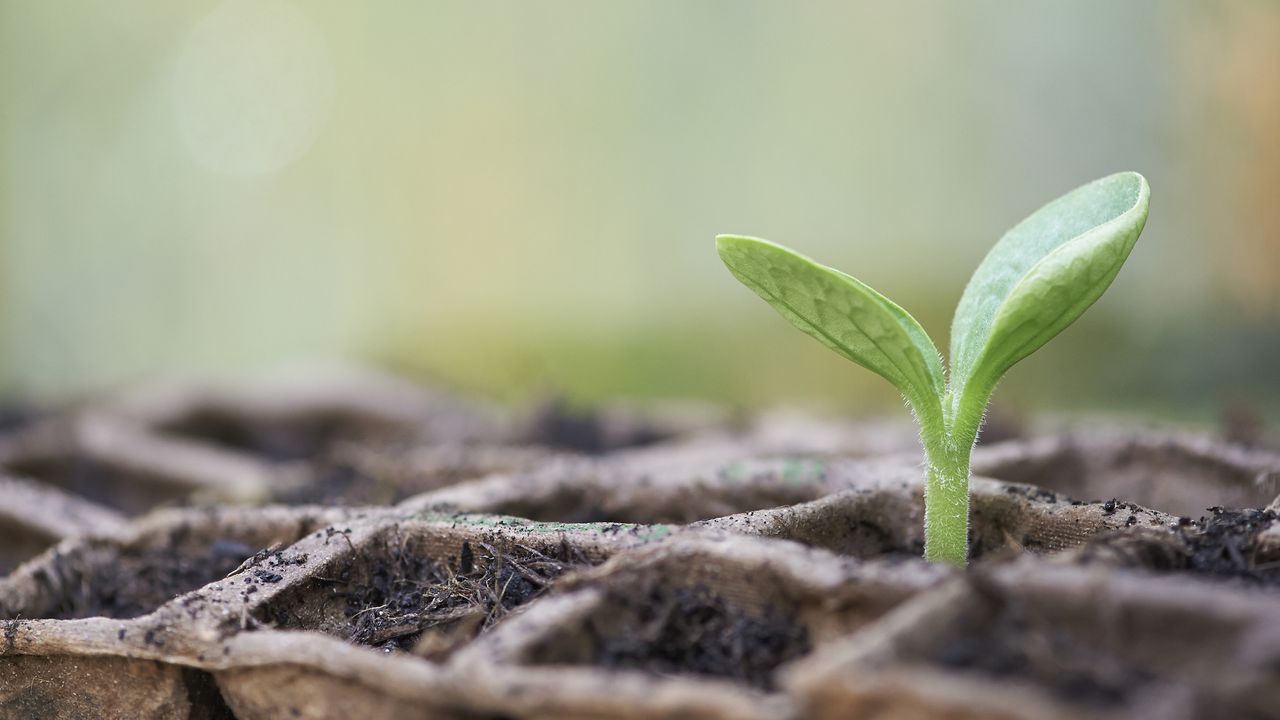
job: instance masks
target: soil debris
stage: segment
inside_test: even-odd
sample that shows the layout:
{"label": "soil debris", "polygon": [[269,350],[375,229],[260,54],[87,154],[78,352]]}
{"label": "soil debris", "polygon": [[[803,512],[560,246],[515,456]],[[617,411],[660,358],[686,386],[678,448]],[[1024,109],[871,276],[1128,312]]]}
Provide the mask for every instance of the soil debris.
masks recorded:
{"label": "soil debris", "polygon": [[1280,553],[1265,554],[1257,541],[1259,534],[1270,527],[1278,518],[1273,510],[1245,509],[1227,509],[1211,506],[1209,515],[1177,530],[1189,547],[1186,568],[1194,572],[1238,579],[1251,584],[1264,585],[1280,585]]}
{"label": "soil debris", "polygon": [[[1092,538],[1081,549],[1075,561],[1084,564],[1112,564],[1167,573],[1192,573],[1218,580],[1258,587],[1280,587],[1280,547],[1258,543],[1259,535],[1274,524],[1278,517],[1274,511],[1257,509],[1227,509],[1209,508],[1211,514],[1194,521],[1185,517],[1176,518],[1165,527],[1140,528],[1136,531],[1111,531]],[[1126,526],[1137,525],[1136,516],[1129,516]]]}
{"label": "soil debris", "polygon": [[254,577],[259,581],[266,584],[274,584],[279,582],[284,579],[281,574],[270,571],[259,569],[253,571]]}
{"label": "soil debris", "polygon": [[1056,492],[1034,485],[1009,485],[1004,488],[1005,493],[1011,495],[1020,495],[1028,499],[1036,502],[1051,503],[1055,503],[1064,499]]}
{"label": "soil debris", "polygon": [[13,649],[16,642],[18,630],[22,621],[18,619],[3,620],[4,626],[3,636],[4,642],[4,654],[10,653]]}

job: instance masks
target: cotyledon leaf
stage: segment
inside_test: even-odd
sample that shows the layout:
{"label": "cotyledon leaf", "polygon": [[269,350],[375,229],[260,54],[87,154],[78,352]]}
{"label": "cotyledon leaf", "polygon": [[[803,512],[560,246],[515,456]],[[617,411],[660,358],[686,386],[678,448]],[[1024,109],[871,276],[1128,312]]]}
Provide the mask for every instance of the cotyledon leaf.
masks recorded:
{"label": "cotyledon leaf", "polygon": [[907,312],[862,282],[765,239],[724,235],[716,237],[717,252],[732,274],[799,329],[846,358],[883,376],[903,393],[919,413],[929,413],[937,407],[944,390],[945,378],[937,349],[922,328]]}
{"label": "cotyledon leaf", "polygon": [[[1145,224],[1148,212],[1149,188],[1145,178],[1131,171],[1107,176],[1076,189],[1042,207],[1005,234],[984,259],[966,287],[953,320],[951,342],[951,380],[957,402],[972,383],[987,392],[1007,369],[1036,350],[1072,323],[1105,292],[1127,258]],[[971,400],[985,404],[985,397]]]}

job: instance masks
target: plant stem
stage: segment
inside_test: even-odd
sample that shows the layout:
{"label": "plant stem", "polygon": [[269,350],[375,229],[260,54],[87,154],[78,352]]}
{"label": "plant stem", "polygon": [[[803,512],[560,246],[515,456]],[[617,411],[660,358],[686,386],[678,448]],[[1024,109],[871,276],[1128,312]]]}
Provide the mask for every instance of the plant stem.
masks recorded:
{"label": "plant stem", "polygon": [[932,562],[945,562],[958,567],[964,567],[968,558],[969,484],[972,441],[956,441],[948,432],[926,438],[925,447],[927,462],[925,492],[925,558]]}

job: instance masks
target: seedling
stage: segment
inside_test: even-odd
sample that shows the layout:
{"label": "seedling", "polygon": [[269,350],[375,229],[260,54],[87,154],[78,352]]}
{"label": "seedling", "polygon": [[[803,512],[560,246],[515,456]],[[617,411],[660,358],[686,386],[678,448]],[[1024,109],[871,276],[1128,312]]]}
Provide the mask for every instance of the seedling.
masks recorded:
{"label": "seedling", "polygon": [[766,240],[730,235],[717,236],[717,251],[732,274],[796,326],[842,356],[884,377],[902,393],[916,417],[925,456],[925,558],[961,566],[967,562],[970,458],[992,391],[1007,370],[1066,328],[1103,294],[1116,276],[1146,223],[1150,189],[1141,174],[1126,172],[1093,181],[1045,205],[1006,233],[987,255],[970,280],[958,304],[952,323],[949,376],[934,344],[918,322],[904,310],[861,281]]}

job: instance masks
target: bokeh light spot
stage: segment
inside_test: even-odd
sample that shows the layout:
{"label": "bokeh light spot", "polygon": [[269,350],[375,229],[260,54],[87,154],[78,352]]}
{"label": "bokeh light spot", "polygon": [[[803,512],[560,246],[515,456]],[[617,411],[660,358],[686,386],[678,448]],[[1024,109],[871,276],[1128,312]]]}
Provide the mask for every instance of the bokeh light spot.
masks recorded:
{"label": "bokeh light spot", "polygon": [[179,51],[174,69],[172,89],[176,123],[184,143],[198,162],[211,170],[236,175],[259,175],[277,171],[305,154],[318,135],[332,104],[334,75],[326,44],[316,25],[293,3],[277,0],[227,0],[195,24]]}

